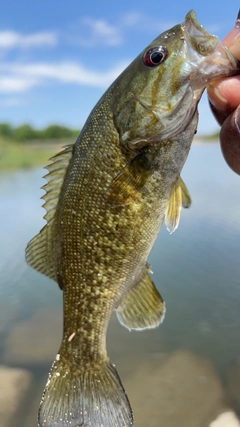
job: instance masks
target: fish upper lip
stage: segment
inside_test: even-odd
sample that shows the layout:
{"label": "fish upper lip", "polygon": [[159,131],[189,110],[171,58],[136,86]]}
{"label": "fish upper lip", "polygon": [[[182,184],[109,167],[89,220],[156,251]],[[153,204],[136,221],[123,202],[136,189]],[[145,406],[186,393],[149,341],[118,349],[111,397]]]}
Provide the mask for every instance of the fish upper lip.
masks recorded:
{"label": "fish upper lip", "polygon": [[210,36],[211,38],[212,34],[207,31],[199,21],[198,22],[197,16],[194,10],[190,10],[187,14],[184,21],[183,25],[187,31],[191,31],[194,29],[198,31],[203,35]]}
{"label": "fish upper lip", "polygon": [[[187,39],[190,43],[192,47],[196,51],[204,56],[211,55],[218,48],[217,44],[221,45],[220,51],[225,54],[225,58],[229,60],[233,68],[240,68],[240,62],[230,50],[225,45],[221,43],[218,37],[212,34],[205,29],[202,24],[198,21],[197,16],[194,10],[190,10],[186,16],[184,21],[182,25],[182,28]],[[240,20],[240,10],[236,21]],[[205,51],[201,53],[201,46]],[[224,59],[221,60],[224,62]]]}
{"label": "fish upper lip", "polygon": [[198,22],[197,16],[194,10],[191,10],[186,16],[185,20],[182,25],[183,30],[186,38],[194,50],[199,54],[203,56],[207,56],[211,55],[214,51],[216,47],[219,42],[219,38],[207,31],[199,21]]}

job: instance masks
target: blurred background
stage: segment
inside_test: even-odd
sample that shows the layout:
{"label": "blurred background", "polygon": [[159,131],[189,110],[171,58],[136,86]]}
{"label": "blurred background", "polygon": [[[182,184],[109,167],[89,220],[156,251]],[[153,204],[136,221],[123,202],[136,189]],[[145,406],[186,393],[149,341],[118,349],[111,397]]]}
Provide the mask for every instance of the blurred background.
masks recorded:
{"label": "blurred background", "polygon": [[[44,225],[40,186],[45,184],[43,167],[48,163],[48,158],[68,143],[74,142],[90,111],[115,77],[161,32],[182,21],[189,10],[194,8],[201,23],[210,31],[223,38],[233,26],[238,12],[239,4],[234,0],[216,8],[216,2],[176,1],[169,3],[153,1],[122,1],[118,3],[106,0],[82,2],[73,0],[69,2],[49,1],[33,2],[10,0],[1,6],[0,25],[0,303],[0,427],[35,427],[38,407],[50,367],[60,345],[62,325],[62,294],[57,284],[29,268],[25,263],[24,252],[28,242]],[[139,333],[129,332],[119,325],[114,314],[109,327],[107,343],[110,356],[116,365],[131,401],[137,426],[198,427],[239,426],[240,402],[240,309],[240,266],[239,257],[240,228],[239,177],[230,170],[222,158],[218,141],[218,127],[210,112],[205,95],[200,104],[200,120],[198,132],[182,175],[193,199],[192,209],[183,212],[178,230],[171,236],[163,227],[149,259],[154,274],[153,279],[166,302],[167,310],[164,322],[158,329]]]}

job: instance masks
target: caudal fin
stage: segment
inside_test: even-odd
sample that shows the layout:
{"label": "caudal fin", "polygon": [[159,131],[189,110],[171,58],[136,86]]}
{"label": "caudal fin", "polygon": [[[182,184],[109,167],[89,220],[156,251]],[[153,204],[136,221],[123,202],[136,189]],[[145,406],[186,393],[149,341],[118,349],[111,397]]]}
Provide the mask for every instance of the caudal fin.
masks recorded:
{"label": "caudal fin", "polygon": [[38,422],[39,427],[128,427],[133,426],[133,416],[131,407],[127,396],[115,367],[110,361],[104,363],[101,369],[93,370],[79,371],[77,366],[71,369],[66,368],[60,360],[56,360],[50,373],[39,409]]}

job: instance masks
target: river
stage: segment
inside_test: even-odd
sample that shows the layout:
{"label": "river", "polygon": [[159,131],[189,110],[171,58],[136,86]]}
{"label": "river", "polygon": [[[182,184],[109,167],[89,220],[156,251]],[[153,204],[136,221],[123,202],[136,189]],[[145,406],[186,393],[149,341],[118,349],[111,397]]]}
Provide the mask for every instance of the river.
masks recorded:
{"label": "river", "polygon": [[[183,210],[178,230],[170,235],[163,226],[149,259],[154,274],[153,279],[166,302],[167,311],[163,324],[155,330],[130,333],[118,324],[114,315],[110,325],[107,342],[110,356],[117,366],[123,381],[142,363],[179,350],[189,351],[198,357],[209,361],[222,380],[240,354],[240,177],[234,174],[223,161],[218,143],[194,144],[183,171],[182,176],[191,194],[193,202],[190,210]],[[42,178],[44,170],[31,170],[2,173],[0,183],[0,243],[1,247],[0,272],[0,365],[24,368],[31,372],[33,380],[31,390],[26,396],[14,426],[34,427],[37,407],[49,368],[60,343],[62,299],[61,291],[55,283],[29,268],[25,263],[24,252],[27,243],[40,229],[44,224],[40,198],[43,192],[40,188],[45,182]],[[136,393],[142,388],[140,383],[136,387]]]}

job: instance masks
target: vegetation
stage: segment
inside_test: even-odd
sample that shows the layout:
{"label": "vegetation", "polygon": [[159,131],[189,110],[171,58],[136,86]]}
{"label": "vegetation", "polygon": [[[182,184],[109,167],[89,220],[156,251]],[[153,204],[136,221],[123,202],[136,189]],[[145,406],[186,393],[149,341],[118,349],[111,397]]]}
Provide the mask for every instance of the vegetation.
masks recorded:
{"label": "vegetation", "polygon": [[[14,169],[37,167],[39,166],[43,167],[49,163],[48,159],[61,150],[61,147],[71,143],[74,143],[79,133],[79,130],[75,130],[55,124],[49,126],[40,130],[34,128],[28,124],[24,124],[15,128],[8,123],[0,123],[0,171]],[[219,132],[214,133],[216,134],[204,136],[197,136],[197,140],[206,141],[219,140]]]}
{"label": "vegetation", "polygon": [[20,126],[16,127],[12,127],[9,123],[0,123],[0,138],[8,139],[14,141],[22,142],[33,141],[43,141],[56,140],[70,138],[75,138],[79,135],[79,130],[73,130],[63,126],[57,125],[51,125],[41,130],[37,130],[28,124],[24,124]]}
{"label": "vegetation", "polygon": [[61,150],[61,147],[71,143],[74,143],[79,133],[79,130],[74,130],[58,125],[52,125],[40,130],[35,129],[28,124],[24,124],[18,127],[14,127],[7,123],[0,123],[0,171],[12,169],[28,168],[40,166],[42,167],[49,163],[48,159]]}
{"label": "vegetation", "polygon": [[219,135],[220,131],[219,130],[214,133],[209,135],[207,135],[203,138],[205,139],[210,140],[213,140],[218,141],[219,139]]}
{"label": "vegetation", "polygon": [[8,141],[0,139],[0,171],[11,170],[24,169],[38,166],[43,167],[49,164],[49,158],[61,150],[61,146],[57,147],[57,144],[47,145],[40,144],[18,143],[14,141]]}

